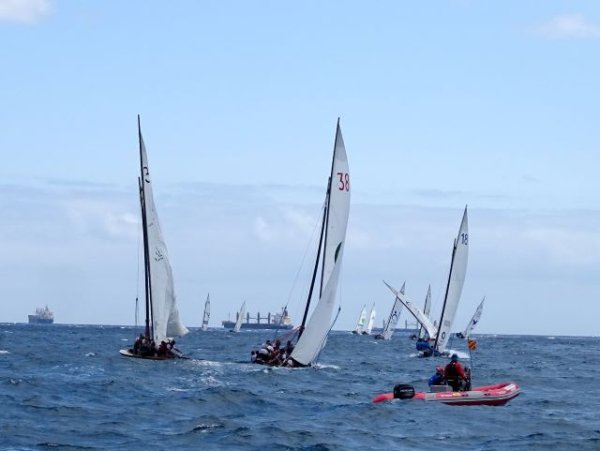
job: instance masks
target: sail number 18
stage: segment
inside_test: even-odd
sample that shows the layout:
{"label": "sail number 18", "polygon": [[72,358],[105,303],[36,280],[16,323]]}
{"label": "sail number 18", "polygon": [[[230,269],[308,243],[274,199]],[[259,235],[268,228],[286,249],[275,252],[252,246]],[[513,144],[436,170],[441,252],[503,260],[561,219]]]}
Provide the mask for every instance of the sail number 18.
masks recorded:
{"label": "sail number 18", "polygon": [[337,175],[339,178],[339,182],[338,189],[341,191],[349,191],[350,187],[349,175],[348,173],[338,172]]}

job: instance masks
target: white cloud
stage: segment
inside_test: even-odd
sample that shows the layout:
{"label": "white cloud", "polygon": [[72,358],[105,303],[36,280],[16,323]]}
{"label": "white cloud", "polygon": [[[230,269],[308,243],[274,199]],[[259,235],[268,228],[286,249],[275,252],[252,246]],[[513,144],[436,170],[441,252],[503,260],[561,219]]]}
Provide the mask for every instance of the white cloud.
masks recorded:
{"label": "white cloud", "polygon": [[50,0],[0,0],[0,21],[2,20],[32,24],[38,22],[43,17],[47,15],[50,11]]}
{"label": "white cloud", "polygon": [[564,14],[556,17],[546,24],[537,27],[536,32],[541,35],[548,38],[600,38],[600,26],[595,25],[587,21],[583,15],[579,14]]}

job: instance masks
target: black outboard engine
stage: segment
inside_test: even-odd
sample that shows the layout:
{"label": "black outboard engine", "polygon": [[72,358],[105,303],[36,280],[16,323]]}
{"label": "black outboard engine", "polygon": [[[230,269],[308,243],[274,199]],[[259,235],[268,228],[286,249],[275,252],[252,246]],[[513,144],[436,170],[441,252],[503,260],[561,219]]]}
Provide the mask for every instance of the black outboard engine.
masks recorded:
{"label": "black outboard engine", "polygon": [[413,386],[406,384],[398,384],[394,386],[393,393],[395,399],[412,399],[415,395],[415,391]]}

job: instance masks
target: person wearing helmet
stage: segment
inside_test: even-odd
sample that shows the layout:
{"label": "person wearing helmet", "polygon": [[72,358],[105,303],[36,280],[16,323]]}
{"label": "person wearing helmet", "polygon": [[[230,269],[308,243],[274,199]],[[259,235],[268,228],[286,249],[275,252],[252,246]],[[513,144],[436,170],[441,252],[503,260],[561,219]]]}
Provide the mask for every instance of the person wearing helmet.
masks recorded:
{"label": "person wearing helmet", "polygon": [[446,366],[444,371],[447,383],[452,387],[453,391],[463,391],[468,385],[469,379],[466,374],[463,366],[458,360],[458,355],[454,353],[451,357],[451,361]]}
{"label": "person wearing helmet", "polygon": [[431,376],[428,382],[428,384],[431,388],[432,385],[443,385],[446,383],[444,374],[445,372],[443,367],[437,367],[436,370],[435,374]]}

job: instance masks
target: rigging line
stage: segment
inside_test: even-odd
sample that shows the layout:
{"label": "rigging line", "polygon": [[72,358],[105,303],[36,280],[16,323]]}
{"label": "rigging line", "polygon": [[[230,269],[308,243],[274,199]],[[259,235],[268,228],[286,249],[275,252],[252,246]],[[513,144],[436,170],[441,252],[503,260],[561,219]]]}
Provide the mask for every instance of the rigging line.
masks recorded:
{"label": "rigging line", "polygon": [[[304,265],[305,260],[309,250],[312,246],[313,241],[320,224],[321,220],[319,218],[315,223],[310,239],[307,244],[299,267],[294,279],[286,302],[285,307],[289,306],[290,302],[302,269]],[[325,207],[321,207],[319,211],[323,211],[321,210]]]}

